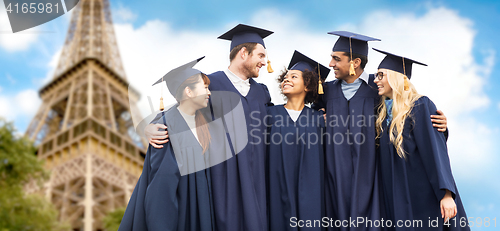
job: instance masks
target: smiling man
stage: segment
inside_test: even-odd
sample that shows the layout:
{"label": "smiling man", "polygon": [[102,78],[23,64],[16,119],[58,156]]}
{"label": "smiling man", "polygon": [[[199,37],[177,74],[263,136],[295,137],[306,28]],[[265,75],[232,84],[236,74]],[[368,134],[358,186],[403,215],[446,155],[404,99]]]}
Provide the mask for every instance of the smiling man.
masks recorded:
{"label": "smiling man", "polygon": [[[260,69],[266,65],[266,51],[263,39],[274,32],[246,25],[240,24],[219,37],[219,39],[230,40],[230,64],[228,69],[209,74],[210,83],[209,88],[212,93],[207,115],[211,115],[213,120],[218,118],[222,119],[227,138],[231,142],[233,156],[211,168],[211,178],[215,219],[215,230],[227,231],[240,230],[267,230],[266,184],[265,171],[265,156],[266,148],[264,140],[265,124],[262,122],[267,114],[266,106],[271,105],[269,92],[266,86],[258,83],[253,79],[259,76]],[[166,141],[166,131],[159,131],[159,128],[167,128],[160,124],[151,124],[146,127],[146,135],[152,146],[161,147]],[[239,113],[232,110],[237,103],[243,106],[244,113]]]}
{"label": "smiling man", "polygon": [[[246,123],[248,139],[248,144],[244,143],[241,138],[230,137],[232,146],[236,148],[247,145],[234,157],[211,168],[216,230],[267,230],[266,184],[265,171],[265,156],[266,148],[264,140],[264,133],[267,127],[262,122],[267,114],[266,106],[271,104],[271,99],[267,87],[258,83],[253,79],[259,76],[259,70],[266,65],[266,51],[263,39],[274,32],[246,25],[240,24],[219,37],[220,39],[230,40],[230,65],[225,71],[221,71],[208,75],[211,81],[210,90],[222,92],[226,91],[238,94],[244,109],[245,115],[235,116],[231,121],[225,120],[225,126],[227,130]],[[236,99],[229,99],[221,98],[218,103],[213,97],[212,104],[214,114],[221,113],[227,114],[225,109],[217,107],[223,107]],[[234,134],[241,135],[236,131],[227,134]]]}
{"label": "smiling man", "polygon": [[[324,94],[313,107],[317,109],[326,109],[325,162],[325,192],[326,216],[333,220],[345,225],[337,228],[329,227],[333,230],[381,230],[375,227],[364,221],[378,221],[382,218],[383,204],[380,200],[376,153],[376,132],[375,128],[376,112],[379,101],[377,87],[373,81],[375,76],[367,74],[364,69],[368,61],[368,41],[380,41],[379,39],[344,31],[333,31],[328,34],[340,36],[332,49],[330,66],[334,71],[336,80],[324,84]],[[440,131],[446,130],[446,120],[444,116],[436,117]]]}

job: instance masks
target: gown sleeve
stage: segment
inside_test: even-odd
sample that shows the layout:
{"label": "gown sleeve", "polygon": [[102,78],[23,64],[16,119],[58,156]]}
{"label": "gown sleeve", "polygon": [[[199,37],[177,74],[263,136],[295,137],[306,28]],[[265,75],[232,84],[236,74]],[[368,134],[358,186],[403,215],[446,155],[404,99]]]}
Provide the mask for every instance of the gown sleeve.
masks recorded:
{"label": "gown sleeve", "polygon": [[160,119],[163,115],[164,114],[160,112],[160,113],[157,114],[155,118],[153,118],[153,120],[149,123],[151,124],[155,124],[161,122],[159,121]]}
{"label": "gown sleeve", "polygon": [[271,99],[269,91],[266,85],[261,83],[260,84],[263,88],[266,93],[266,101],[267,101],[265,105],[268,107],[270,106],[274,106],[274,105],[271,101]]}
{"label": "gown sleeve", "polygon": [[176,196],[178,182],[180,176],[171,145],[167,143],[160,149],[153,148],[150,144],[148,149],[141,176],[138,181],[131,197],[119,228],[118,231],[165,230],[176,230],[177,224],[178,208]]}
{"label": "gown sleeve", "polygon": [[144,196],[144,210],[146,213],[146,221],[149,231],[172,230],[177,230],[178,218],[178,214],[179,207],[177,197],[180,175],[179,170],[171,144],[169,142],[161,149],[152,148],[151,159],[152,159],[150,176],[149,177],[150,182]]}
{"label": "gown sleeve", "polygon": [[330,84],[330,82],[323,84],[323,87],[325,94],[320,94],[315,102],[311,105],[311,108],[317,111],[322,108],[324,108],[326,111],[326,101],[325,97],[327,90],[328,92],[328,87]]}
{"label": "gown sleeve", "polygon": [[412,112],[413,120],[413,134],[420,157],[437,199],[440,200],[444,197],[446,190],[450,190],[454,199],[457,192],[451,169],[446,142],[445,135],[433,127],[430,119],[429,118],[431,114],[436,114],[436,107],[431,100],[424,96],[420,99],[416,101]]}

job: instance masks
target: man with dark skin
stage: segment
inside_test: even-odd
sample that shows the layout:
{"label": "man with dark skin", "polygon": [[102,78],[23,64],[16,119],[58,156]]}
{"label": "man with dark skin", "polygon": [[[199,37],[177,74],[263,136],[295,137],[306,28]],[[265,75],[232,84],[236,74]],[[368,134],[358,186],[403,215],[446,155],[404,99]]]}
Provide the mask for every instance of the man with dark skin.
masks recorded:
{"label": "man with dark skin", "polygon": [[[324,93],[312,108],[319,110],[325,110],[326,130],[325,141],[325,202],[326,216],[332,220],[329,230],[341,230],[345,231],[360,230],[380,230],[380,227],[371,227],[366,223],[351,223],[352,219],[357,221],[366,220],[376,221],[381,219],[384,204],[380,201],[378,183],[378,170],[376,150],[376,135],[375,122],[379,99],[377,87],[373,82],[374,76],[366,73],[364,69],[368,61],[368,41],[377,41],[377,39],[362,35],[344,31],[336,31],[328,33],[340,36],[332,49],[330,65],[334,71],[336,79],[330,82],[324,83]],[[441,131],[446,131],[446,117],[442,115],[431,118],[435,126]],[[335,227],[334,221],[343,221],[341,227]]]}

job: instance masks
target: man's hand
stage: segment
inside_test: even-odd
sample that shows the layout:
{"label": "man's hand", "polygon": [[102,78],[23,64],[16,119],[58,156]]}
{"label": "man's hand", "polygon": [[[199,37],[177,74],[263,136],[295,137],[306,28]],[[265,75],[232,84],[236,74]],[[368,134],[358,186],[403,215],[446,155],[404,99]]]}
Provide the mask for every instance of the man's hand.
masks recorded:
{"label": "man's hand", "polygon": [[326,124],[326,113],[325,108],[321,108],[320,110],[319,108],[319,111],[323,111],[323,117],[325,121]]}
{"label": "man's hand", "polygon": [[[167,128],[168,127],[163,124],[148,124],[145,128],[144,133],[146,137],[148,140],[149,144],[156,148],[161,148],[164,146],[161,144],[164,144],[168,142],[168,133]],[[163,131],[159,131],[159,129],[166,129]]]}
{"label": "man's hand", "polygon": [[441,110],[437,110],[438,115],[431,115],[431,120],[433,124],[433,127],[436,127],[438,131],[443,132],[445,132],[447,128],[447,119],[443,112]]}

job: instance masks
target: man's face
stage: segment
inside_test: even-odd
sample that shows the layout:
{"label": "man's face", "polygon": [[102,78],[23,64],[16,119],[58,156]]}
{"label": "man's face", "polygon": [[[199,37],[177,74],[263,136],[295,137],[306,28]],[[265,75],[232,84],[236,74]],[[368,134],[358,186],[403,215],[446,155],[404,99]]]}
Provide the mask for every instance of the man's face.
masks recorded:
{"label": "man's face", "polygon": [[261,44],[257,44],[255,49],[253,50],[251,54],[247,55],[245,60],[244,61],[243,66],[244,64],[244,69],[248,78],[255,78],[259,76],[259,72],[261,67],[265,66],[266,62],[265,57],[266,59],[265,49]]}
{"label": "man's face", "polygon": [[348,56],[344,55],[344,52],[332,52],[331,57],[332,55],[332,59],[329,65],[329,66],[333,68],[335,75],[336,78],[341,80],[345,80],[349,75],[349,69],[350,65],[349,58]]}

